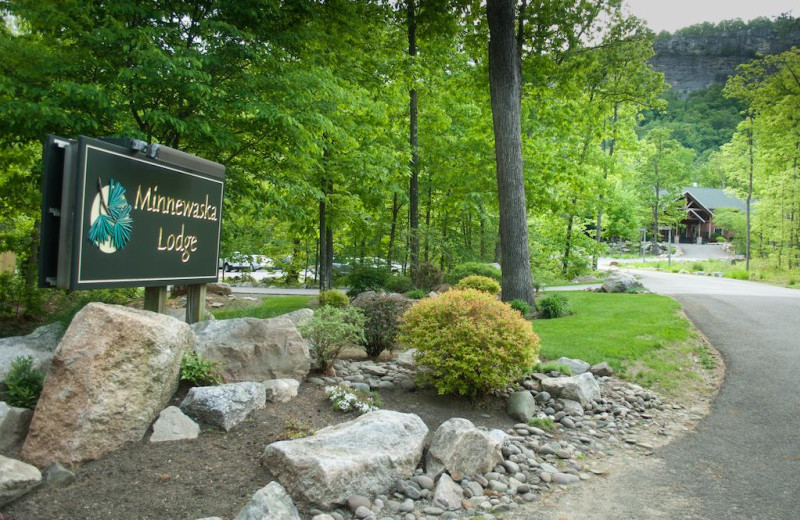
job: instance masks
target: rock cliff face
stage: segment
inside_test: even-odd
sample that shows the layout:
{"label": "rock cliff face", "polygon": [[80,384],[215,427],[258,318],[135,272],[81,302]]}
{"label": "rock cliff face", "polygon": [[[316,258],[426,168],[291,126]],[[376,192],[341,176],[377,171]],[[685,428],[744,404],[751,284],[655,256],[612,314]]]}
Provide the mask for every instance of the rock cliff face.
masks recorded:
{"label": "rock cliff face", "polygon": [[750,24],[746,26],[726,28],[719,26],[697,26],[679,31],[666,37],[660,34],[654,45],[655,55],[650,62],[654,70],[664,73],[667,81],[679,95],[685,95],[692,91],[701,89],[715,83],[724,84],[728,77],[735,73],[736,67],[753,59],[757,54],[766,55],[779,53],[789,49],[793,46],[800,46],[800,18],[780,24],[765,23],[754,27]]}

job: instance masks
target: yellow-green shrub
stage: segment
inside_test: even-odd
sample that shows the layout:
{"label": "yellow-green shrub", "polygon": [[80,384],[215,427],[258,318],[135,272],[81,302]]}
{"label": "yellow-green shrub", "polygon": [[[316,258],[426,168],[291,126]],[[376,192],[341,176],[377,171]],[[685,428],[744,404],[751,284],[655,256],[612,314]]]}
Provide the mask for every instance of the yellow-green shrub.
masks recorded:
{"label": "yellow-green shrub", "polygon": [[461,289],[466,289],[470,288],[489,293],[495,295],[500,292],[501,287],[497,281],[491,278],[477,275],[471,275],[462,279],[457,283],[456,288]]}
{"label": "yellow-green shrub", "polygon": [[440,394],[455,394],[475,396],[492,389],[504,388],[522,376],[524,367],[532,365],[538,356],[539,338],[532,330],[530,323],[523,319],[519,313],[490,294],[472,289],[447,291],[436,298],[422,300],[409,309],[401,320],[398,342],[406,347],[417,349],[416,364],[429,368],[426,377],[437,389]]}
{"label": "yellow-green shrub", "polygon": [[348,306],[350,302],[346,294],[334,289],[330,290],[326,290],[319,293],[319,307],[330,306],[338,308],[343,308]]}

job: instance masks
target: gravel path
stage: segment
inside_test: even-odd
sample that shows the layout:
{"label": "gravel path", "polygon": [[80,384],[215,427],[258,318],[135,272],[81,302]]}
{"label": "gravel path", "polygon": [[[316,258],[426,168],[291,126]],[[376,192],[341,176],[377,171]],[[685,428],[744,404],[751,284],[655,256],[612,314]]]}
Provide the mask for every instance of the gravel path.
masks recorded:
{"label": "gravel path", "polygon": [[750,282],[702,277],[636,272],[645,286],[654,292],[671,295],[683,304],[686,313],[724,357],[727,368],[725,381],[709,415],[702,420],[693,432],[655,451],[653,456],[622,461],[605,478],[554,496],[542,506],[515,513],[511,520],[534,518],[566,520],[591,519],[753,519],[800,520],[800,326],[800,292]]}

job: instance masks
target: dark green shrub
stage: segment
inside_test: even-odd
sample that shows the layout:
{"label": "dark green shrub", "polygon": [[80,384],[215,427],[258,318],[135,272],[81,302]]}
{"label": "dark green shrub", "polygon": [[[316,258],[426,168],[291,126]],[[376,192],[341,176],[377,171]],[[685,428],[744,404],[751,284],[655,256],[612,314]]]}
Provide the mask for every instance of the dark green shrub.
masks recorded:
{"label": "dark green shrub", "polygon": [[435,289],[442,281],[442,272],[435,265],[428,263],[421,263],[417,269],[412,274],[413,283],[416,288],[424,290],[426,293]]}
{"label": "dark green shrub", "polygon": [[434,385],[440,394],[457,394],[475,397],[493,389],[505,388],[523,375],[523,367],[531,366],[538,356],[539,338],[532,330],[531,325],[510,307],[489,294],[472,289],[447,291],[436,298],[422,300],[411,307],[401,319],[400,332],[397,339],[404,346],[417,349],[416,361],[419,366],[428,368],[425,378]]}
{"label": "dark green shrub", "polygon": [[424,290],[420,289],[415,289],[405,293],[405,296],[411,299],[415,299],[417,300],[422,299],[426,297],[426,293]]}
{"label": "dark green shrub", "polygon": [[8,388],[6,401],[10,406],[34,409],[42,391],[45,374],[40,370],[33,368],[33,358],[30,356],[17,357],[12,363],[6,378],[5,382]]}
{"label": "dark green shrub", "polygon": [[536,303],[539,311],[539,317],[549,319],[559,318],[570,314],[569,303],[566,297],[560,294],[552,294],[542,298]]}
{"label": "dark green shrub", "polygon": [[187,381],[195,386],[213,386],[223,384],[223,379],[220,370],[220,364],[216,361],[209,359],[202,358],[198,353],[186,351],[181,359],[180,378],[183,381]]}
{"label": "dark green shrub", "polygon": [[524,317],[530,316],[533,307],[525,301],[520,299],[515,299],[508,303],[511,307],[511,308],[519,312]]}
{"label": "dark green shrub", "polygon": [[410,277],[402,275],[396,276],[391,276],[386,279],[385,288],[388,291],[402,294],[410,291],[413,287],[412,281]]}
{"label": "dark green shrub", "polygon": [[465,277],[472,275],[484,276],[500,282],[502,278],[501,270],[494,266],[494,265],[476,262],[467,262],[456,266],[447,274],[446,281],[451,284],[455,284]]}
{"label": "dark green shrub", "polygon": [[365,318],[360,309],[350,306],[343,308],[338,308],[330,306],[323,306],[316,310],[313,317],[299,328],[304,339],[308,341],[319,368],[329,375],[334,375],[333,363],[341,354],[344,349],[350,347],[357,347],[365,343],[364,330]]}
{"label": "dark green shrub", "polygon": [[399,319],[412,304],[412,301],[401,295],[393,294],[364,293],[353,300],[352,305],[360,309],[366,318],[365,325],[365,340],[364,349],[369,357],[376,358],[385,350],[393,350]]}
{"label": "dark green shrub", "polygon": [[471,288],[495,295],[500,292],[500,285],[498,282],[491,278],[475,275],[470,275],[460,280],[456,286],[459,289],[466,289]]}
{"label": "dark green shrub", "polygon": [[346,281],[348,288],[347,294],[352,297],[366,291],[383,289],[388,279],[391,275],[390,271],[386,268],[364,264],[357,264],[347,276]]}
{"label": "dark green shrub", "polygon": [[321,291],[318,297],[320,307],[329,306],[339,308],[343,308],[349,305],[350,301],[347,295],[338,290],[332,289],[333,290]]}

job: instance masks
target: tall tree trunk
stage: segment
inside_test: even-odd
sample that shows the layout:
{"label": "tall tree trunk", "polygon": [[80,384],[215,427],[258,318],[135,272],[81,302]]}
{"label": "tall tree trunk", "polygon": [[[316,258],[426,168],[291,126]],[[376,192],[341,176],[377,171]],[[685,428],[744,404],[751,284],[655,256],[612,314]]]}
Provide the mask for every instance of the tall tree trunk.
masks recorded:
{"label": "tall tree trunk", "polygon": [[[595,239],[598,246],[598,252],[601,243],[602,231],[602,224],[604,197],[604,193],[601,191],[599,195],[599,200],[595,234]],[[618,118],[618,108],[619,104],[615,103],[613,108],[612,127],[612,136],[608,143],[608,147],[609,159],[613,158],[616,138],[616,125]],[[608,177],[608,169],[604,167],[603,180],[603,185],[601,189],[605,189],[605,183]],[[597,270],[598,264],[598,254],[593,255],[593,269]],[[603,141],[603,149],[605,152],[607,142]]]}
{"label": "tall tree trunk", "polygon": [[327,197],[332,194],[333,188],[333,182],[323,179],[323,197],[320,201],[319,206],[319,241],[320,245],[319,250],[320,262],[319,290],[328,290],[332,288],[333,239],[332,232],[327,217]]}
{"label": "tall tree trunk", "polygon": [[393,194],[392,216],[387,258],[386,262],[389,269],[391,270],[395,238],[396,234],[397,220],[399,212],[398,197],[397,191]]}
{"label": "tall tree trunk", "polygon": [[574,215],[577,197],[573,197],[572,202],[572,206],[570,210],[566,234],[565,249],[562,265],[562,274],[565,278],[567,275],[570,262],[570,258],[572,241],[573,229],[575,214]]}
{"label": "tall tree trunk", "polygon": [[523,173],[520,112],[521,108],[521,74],[520,59],[515,34],[515,0],[487,0],[487,14],[490,34],[489,49],[489,69],[491,100],[495,146],[500,217],[500,238],[502,246],[502,300],[507,301],[520,299],[534,306],[534,293],[530,263],[524,182]]}
{"label": "tall tree trunk", "polygon": [[751,245],[751,203],[753,188],[754,155],[753,144],[753,121],[754,117],[751,113],[750,118],[750,124],[747,135],[748,139],[749,166],[748,173],[748,192],[746,200],[746,249],[745,251],[746,271],[750,271]]}
{"label": "tall tree trunk", "polygon": [[320,291],[330,289],[330,282],[328,279],[326,272],[327,261],[326,257],[327,251],[327,243],[326,245],[327,235],[326,231],[327,229],[327,212],[325,194],[319,203],[319,275],[318,279]]}
{"label": "tall tree trunk", "polygon": [[[660,251],[658,245],[659,232],[660,200],[660,184],[655,184],[655,203],[653,207],[653,233],[651,245],[651,254],[658,256]],[[656,162],[655,167],[655,175],[657,179],[659,175],[658,166]]]}
{"label": "tall tree trunk", "polygon": [[[416,88],[412,88],[409,93],[409,142],[411,150],[409,194],[410,257],[412,276],[419,266],[419,237],[418,233],[419,223],[419,191],[418,187],[419,175],[418,144],[418,96]],[[416,0],[407,0],[408,50],[412,65],[417,54],[416,43]]]}
{"label": "tall tree trunk", "polygon": [[424,260],[427,264],[429,262],[430,244],[430,226],[431,216],[432,194],[432,177],[429,172],[427,177],[428,181],[427,186],[427,199],[425,221],[426,228],[425,229],[425,237]]}

